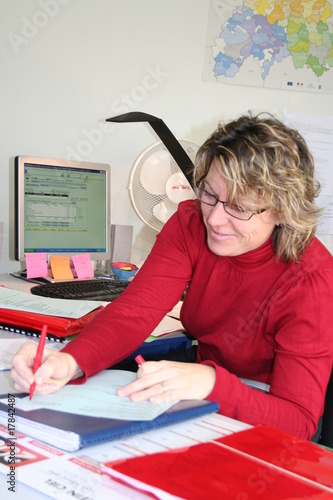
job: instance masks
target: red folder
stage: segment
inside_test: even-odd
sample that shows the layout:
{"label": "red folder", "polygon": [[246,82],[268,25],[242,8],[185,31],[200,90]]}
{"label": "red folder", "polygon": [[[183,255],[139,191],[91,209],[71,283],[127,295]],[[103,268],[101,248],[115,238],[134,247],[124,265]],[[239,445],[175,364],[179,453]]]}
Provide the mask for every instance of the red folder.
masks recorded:
{"label": "red folder", "polygon": [[104,308],[101,306],[78,319],[64,317],[50,316],[29,312],[0,308],[0,323],[1,327],[12,327],[20,333],[25,333],[23,329],[39,332],[45,323],[48,327],[47,334],[53,336],[63,338],[77,334]]}
{"label": "red folder", "polygon": [[[152,493],[147,484],[158,489],[154,497],[162,498],[158,490],[189,500],[202,500],[207,498],[240,499],[298,499],[302,498],[313,499],[333,499],[333,489],[326,485],[332,485],[333,471],[333,453],[318,446],[266,427],[259,427],[240,432],[213,442],[204,443],[189,448],[133,458],[117,462],[109,462],[105,464],[111,471],[114,470],[124,475],[117,480],[128,482],[129,477],[141,483],[131,486]],[[310,463],[314,468],[314,474],[310,474]],[[257,452],[258,442],[262,443]]]}
{"label": "red folder", "polygon": [[332,488],[332,499],[333,497],[333,451],[308,441],[301,439],[265,425],[259,425],[254,428],[230,435],[217,440],[226,445],[264,461],[275,465],[280,468],[303,477],[310,480]]}

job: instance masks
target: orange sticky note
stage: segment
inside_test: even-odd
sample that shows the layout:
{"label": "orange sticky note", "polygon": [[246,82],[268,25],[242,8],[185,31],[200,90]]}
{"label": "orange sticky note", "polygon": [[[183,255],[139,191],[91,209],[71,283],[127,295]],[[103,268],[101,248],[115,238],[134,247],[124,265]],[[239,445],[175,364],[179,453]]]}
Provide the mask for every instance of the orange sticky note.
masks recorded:
{"label": "orange sticky note", "polygon": [[94,276],[94,273],[92,265],[90,259],[90,254],[88,253],[84,253],[86,254],[81,254],[72,256],[72,261],[78,278],[89,278]]}
{"label": "orange sticky note", "polygon": [[27,279],[31,279],[39,277],[43,277],[47,276],[48,272],[46,257],[46,254],[41,252],[42,253],[29,253],[25,254],[25,258],[27,275]]}
{"label": "orange sticky note", "polygon": [[73,275],[70,268],[70,257],[62,256],[51,256],[50,261],[50,265],[54,279],[65,280],[73,279]]}

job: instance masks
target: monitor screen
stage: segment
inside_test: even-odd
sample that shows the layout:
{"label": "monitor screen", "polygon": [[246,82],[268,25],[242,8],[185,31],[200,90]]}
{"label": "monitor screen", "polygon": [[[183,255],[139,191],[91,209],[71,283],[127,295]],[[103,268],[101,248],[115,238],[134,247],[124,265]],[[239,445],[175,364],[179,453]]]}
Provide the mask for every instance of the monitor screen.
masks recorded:
{"label": "monitor screen", "polygon": [[24,261],[26,253],[46,252],[47,257],[55,254],[70,256],[74,254],[85,253],[91,253],[91,260],[110,260],[110,229],[111,225],[110,204],[110,168],[109,164],[23,156],[16,156],[15,161],[15,260]]}

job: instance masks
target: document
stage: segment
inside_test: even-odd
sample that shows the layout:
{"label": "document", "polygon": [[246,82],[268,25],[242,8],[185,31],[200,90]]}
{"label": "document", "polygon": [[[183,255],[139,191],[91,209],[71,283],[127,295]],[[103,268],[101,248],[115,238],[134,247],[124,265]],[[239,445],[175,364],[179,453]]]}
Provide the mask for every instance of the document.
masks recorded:
{"label": "document", "polygon": [[[33,342],[38,345],[38,339],[22,337],[15,338],[9,339],[4,339],[0,337],[1,346],[0,353],[0,370],[11,370],[11,362],[12,358],[22,346],[25,342]],[[46,348],[51,348],[56,350],[60,350],[65,345],[58,342],[47,341],[45,344]]]}
{"label": "document", "polygon": [[333,235],[333,171],[332,167],[333,147],[333,116],[319,116],[291,113],[287,113],[285,117],[287,124],[299,131],[305,139],[314,159],[315,167],[315,176],[321,185],[321,189],[320,194],[317,199],[317,205],[325,209],[324,214],[318,225],[317,234],[322,235]]}
{"label": "document", "polygon": [[[143,492],[139,492],[126,485],[112,479],[101,472],[97,465],[86,459],[67,459],[64,457],[55,457],[49,460],[40,460],[37,464],[32,467],[21,468],[18,475],[19,480],[31,487],[48,495],[48,498],[60,500],[76,499],[91,500],[95,499],[126,500],[151,500],[151,496],[147,495]],[[15,494],[10,496],[15,499]]]}
{"label": "document", "polygon": [[184,328],[180,320],[174,318],[167,315],[162,320],[158,325],[153,331],[150,336],[156,337],[160,337],[173,332],[178,331],[184,331]]}
{"label": "document", "polygon": [[183,301],[179,301],[167,315],[168,316],[172,318],[178,319],[179,321],[180,317],[180,313],[183,303]]}
{"label": "document", "polygon": [[106,370],[88,379],[86,383],[82,385],[67,385],[55,393],[46,395],[35,394],[31,401],[28,396],[18,401],[17,402],[17,408],[26,411],[43,408],[68,413],[94,417],[124,420],[146,421],[154,419],[173,406],[178,401],[173,401],[169,403],[157,404],[153,404],[147,401],[137,403],[132,401],[127,397],[120,397],[116,394],[116,390],[120,387],[124,386],[136,379],[136,373],[119,370]]}
{"label": "document", "polygon": [[103,304],[105,302],[95,301],[69,300],[41,297],[27,293],[14,290],[3,287],[0,287],[0,308],[23,311],[52,316],[63,317],[77,319],[94,310]]}
{"label": "document", "polygon": [[115,441],[92,447],[80,451],[81,456],[86,456],[98,463],[113,462],[139,456],[161,452],[167,452],[174,449],[186,448],[197,444],[214,440],[250,428],[251,426],[242,422],[214,413],[202,416],[190,419],[183,422],[174,424],[161,428],[151,430]]}
{"label": "document", "polygon": [[[106,499],[119,500],[139,500],[152,498],[142,493],[142,494],[101,473],[99,464],[87,458],[78,456],[74,453],[68,454],[39,441],[26,437],[20,433],[15,436],[15,455],[17,459],[13,490],[9,491],[9,482],[10,467],[7,462],[10,458],[10,446],[13,441],[13,437],[6,428],[0,425],[1,440],[0,445],[0,484],[1,498],[17,500],[25,497],[23,484],[35,489],[35,498],[46,498],[61,500],[75,499],[80,500]],[[39,490],[43,495],[37,494]],[[33,498],[30,494],[28,498]]]}

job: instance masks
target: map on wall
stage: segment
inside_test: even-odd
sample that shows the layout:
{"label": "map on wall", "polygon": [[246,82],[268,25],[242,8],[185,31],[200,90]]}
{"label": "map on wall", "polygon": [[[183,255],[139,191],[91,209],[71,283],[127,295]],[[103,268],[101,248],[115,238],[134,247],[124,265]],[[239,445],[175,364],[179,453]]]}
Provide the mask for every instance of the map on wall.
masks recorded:
{"label": "map on wall", "polygon": [[301,92],[333,93],[333,0],[296,0],[292,1],[278,0],[211,0],[209,11],[206,48],[203,77],[204,81],[255,86],[270,88],[291,90]]}

